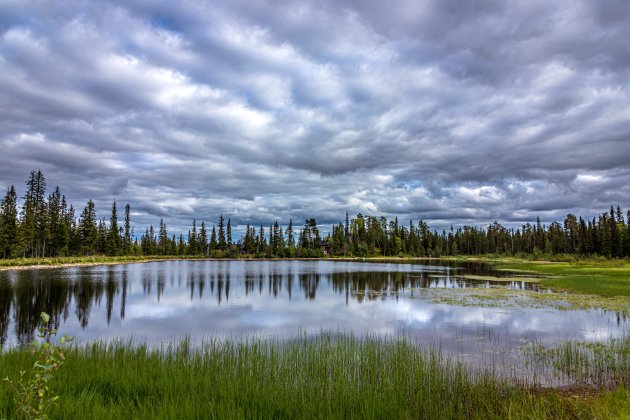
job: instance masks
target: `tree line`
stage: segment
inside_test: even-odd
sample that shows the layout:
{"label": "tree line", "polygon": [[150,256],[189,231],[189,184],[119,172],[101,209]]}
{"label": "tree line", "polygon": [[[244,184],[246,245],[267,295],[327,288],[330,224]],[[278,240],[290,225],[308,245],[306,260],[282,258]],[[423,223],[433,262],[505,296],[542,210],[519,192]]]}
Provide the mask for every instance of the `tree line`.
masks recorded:
{"label": "tree line", "polygon": [[391,219],[359,214],[351,219],[346,211],[344,222],[334,225],[329,235],[321,236],[315,218],[307,219],[302,226],[296,228],[291,219],[284,229],[277,221],[267,226],[246,226],[244,235],[234,241],[231,219],[221,215],[210,229],[203,220],[198,226],[195,219],[187,234],[169,235],[166,223],[161,219],[156,229],[151,225],[138,236],[131,224],[131,204],[125,204],[122,219],[119,223],[117,202],[113,202],[108,218],[97,219],[94,201],[89,200],[77,218],[74,206],[68,204],[58,186],[46,197],[46,181],[41,171],[32,171],[26,183],[26,190],[20,207],[15,187],[11,185],[0,203],[0,258],[108,255],[155,255],[233,257],[244,255],[256,257],[320,257],[325,255],[344,256],[391,256],[406,255],[420,257],[431,257],[486,254],[551,256],[562,254],[619,258],[630,256],[630,209],[625,216],[618,205],[589,220],[569,213],[562,223],[553,222],[547,226],[538,219],[519,228],[508,228],[495,221],[486,227],[466,226],[439,231],[430,229],[424,221],[399,223],[398,218]]}

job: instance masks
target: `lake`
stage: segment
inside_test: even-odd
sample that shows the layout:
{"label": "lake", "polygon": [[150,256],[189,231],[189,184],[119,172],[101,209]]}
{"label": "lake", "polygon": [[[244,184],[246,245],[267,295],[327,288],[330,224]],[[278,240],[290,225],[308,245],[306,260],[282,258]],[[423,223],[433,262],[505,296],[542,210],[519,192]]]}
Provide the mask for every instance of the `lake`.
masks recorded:
{"label": "lake", "polygon": [[180,260],[132,264],[8,271],[0,272],[0,339],[4,348],[30,342],[34,337],[41,310],[50,313],[60,332],[73,336],[80,343],[96,340],[132,339],[136,342],[156,344],[188,338],[195,344],[207,339],[262,337],[281,340],[333,331],[363,336],[394,336],[402,334],[423,345],[437,347],[462,359],[477,360],[517,357],[517,350],[529,342],[553,343],[562,340],[596,341],[622,335],[630,329],[628,319],[614,312],[602,310],[561,310],[555,307],[499,306],[472,306],[436,301],[422,291],[455,291],[469,288],[528,290],[538,293],[551,293],[532,282],[515,280],[505,281],[471,280],[464,276],[514,276],[509,273],[495,271],[488,265],[477,263],[392,263],[331,261],[203,260]]}

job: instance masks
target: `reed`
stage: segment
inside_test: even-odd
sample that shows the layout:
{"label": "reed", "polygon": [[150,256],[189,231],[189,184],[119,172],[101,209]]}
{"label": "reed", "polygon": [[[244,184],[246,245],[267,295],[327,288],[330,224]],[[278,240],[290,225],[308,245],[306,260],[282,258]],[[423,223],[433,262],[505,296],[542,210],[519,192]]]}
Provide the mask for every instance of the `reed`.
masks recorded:
{"label": "reed", "polygon": [[[187,339],[177,344],[154,347],[127,342],[101,343],[73,347],[66,352],[66,363],[51,386],[60,397],[51,418],[341,418],[602,418],[616,416],[628,409],[628,392],[621,388],[614,392],[604,392],[593,398],[568,398],[553,390],[538,390],[516,385],[505,379],[452,362],[437,350],[418,348],[403,338],[358,338],[345,335],[323,334],[314,338],[301,337],[287,342],[259,339],[243,341],[208,341],[193,349]],[[13,348],[0,355],[1,376],[14,376],[33,365],[29,350]],[[6,386],[0,389],[0,418],[14,412],[13,394]]]}

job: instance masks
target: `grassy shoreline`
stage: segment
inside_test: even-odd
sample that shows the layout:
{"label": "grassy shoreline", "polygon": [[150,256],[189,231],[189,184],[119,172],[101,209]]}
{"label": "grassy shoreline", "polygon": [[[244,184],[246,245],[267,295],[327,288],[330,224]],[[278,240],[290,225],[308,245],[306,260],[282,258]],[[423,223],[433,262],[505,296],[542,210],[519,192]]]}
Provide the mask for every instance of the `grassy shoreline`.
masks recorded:
{"label": "grassy shoreline", "polygon": [[[419,349],[402,339],[362,339],[346,336],[325,335],[312,339],[298,339],[281,345],[273,341],[256,339],[245,342],[210,342],[194,351],[186,341],[174,346],[153,349],[128,343],[96,344],[71,348],[66,353],[66,362],[51,386],[61,399],[50,415],[55,418],[386,418],[609,418],[630,414],[630,391],[622,387],[615,390],[597,390],[574,387],[560,390],[536,388],[515,384],[452,362],[435,351]],[[15,377],[33,363],[29,350],[13,349],[0,354],[0,370],[3,376]],[[0,417],[10,416],[14,408],[10,389],[0,386]]]}
{"label": "grassy shoreline", "polygon": [[69,257],[32,258],[0,259],[0,271],[27,269],[43,269],[82,266],[105,265],[132,263],[142,263],[158,261],[193,260],[252,260],[256,261],[265,260],[305,260],[358,261],[410,261],[433,260],[440,260],[440,258],[390,257],[338,257],[316,258],[284,258],[280,257],[268,258],[256,258],[252,256],[243,256],[235,258],[219,258],[207,256],[182,256],[172,255],[170,256],[103,256]]}
{"label": "grassy shoreline", "polygon": [[501,269],[534,273],[546,276],[540,280],[541,284],[555,289],[581,293],[587,295],[595,295],[612,298],[620,296],[630,298],[630,262],[625,260],[613,260],[611,261],[589,261],[565,262],[530,262],[508,261],[498,262],[494,267]]}

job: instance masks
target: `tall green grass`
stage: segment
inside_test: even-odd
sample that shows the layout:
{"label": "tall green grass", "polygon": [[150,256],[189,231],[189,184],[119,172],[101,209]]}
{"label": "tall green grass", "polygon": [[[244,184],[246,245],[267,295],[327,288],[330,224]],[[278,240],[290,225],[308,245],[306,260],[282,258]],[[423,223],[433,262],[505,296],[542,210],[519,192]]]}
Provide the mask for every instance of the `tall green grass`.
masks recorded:
{"label": "tall green grass", "polygon": [[630,387],[630,335],[626,335],[619,338],[612,338],[603,342],[587,342],[565,341],[556,345],[548,346],[536,343],[527,346],[523,349],[526,357],[525,363],[532,367],[532,371],[546,371],[548,375],[553,376],[559,380],[568,383],[601,387]]}
{"label": "tall green grass", "polygon": [[630,297],[630,262],[626,260],[586,261],[568,262],[529,262],[504,260],[499,262],[498,268],[512,270],[519,270],[535,272],[549,277],[541,280],[542,285],[572,291],[609,297],[617,296]]}
{"label": "tall green grass", "polygon": [[[597,418],[614,416],[624,409],[623,399],[629,396],[623,389],[595,400],[570,399],[552,391],[532,391],[496,377],[489,373],[476,371],[451,362],[436,351],[419,349],[404,339],[363,339],[338,335],[324,335],[316,338],[302,339],[282,343],[260,339],[243,342],[206,342],[199,348],[192,349],[187,341],[164,348],[151,348],[130,343],[96,344],[71,348],[66,354],[67,360],[53,386],[61,398],[50,417],[67,419],[102,418],[431,418]],[[32,357],[27,350],[11,349],[0,355],[1,376],[15,376],[32,365]],[[14,408],[10,390],[3,386],[0,390],[0,418],[11,414]]]}

